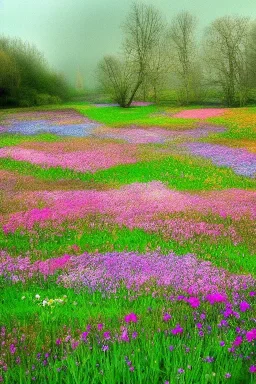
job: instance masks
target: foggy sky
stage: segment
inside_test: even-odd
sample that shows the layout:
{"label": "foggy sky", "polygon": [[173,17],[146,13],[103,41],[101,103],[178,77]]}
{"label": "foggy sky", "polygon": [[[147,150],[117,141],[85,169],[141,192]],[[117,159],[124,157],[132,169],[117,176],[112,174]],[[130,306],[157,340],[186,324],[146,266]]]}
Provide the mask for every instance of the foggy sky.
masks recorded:
{"label": "foggy sky", "polygon": [[[120,25],[125,19],[131,4],[131,0],[0,0],[0,35],[20,38],[36,45],[39,50],[44,53],[45,57],[53,68],[64,73],[71,83],[75,84],[76,72],[79,66],[85,78],[85,86],[92,87],[95,83],[95,68],[99,60],[105,55],[119,53],[122,36]],[[199,28],[202,29],[217,17],[228,15],[250,16],[252,19],[256,19],[256,0],[143,0],[147,4],[153,4],[161,11],[167,22],[171,20],[177,13],[183,10],[188,10],[199,18]]]}

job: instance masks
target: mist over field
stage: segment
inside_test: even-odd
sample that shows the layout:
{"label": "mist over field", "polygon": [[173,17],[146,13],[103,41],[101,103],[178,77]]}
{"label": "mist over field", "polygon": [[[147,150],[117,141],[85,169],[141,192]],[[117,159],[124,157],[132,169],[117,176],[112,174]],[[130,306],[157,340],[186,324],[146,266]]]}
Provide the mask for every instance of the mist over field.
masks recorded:
{"label": "mist over field", "polygon": [[[46,0],[42,1],[28,0],[0,0],[0,33],[12,37],[17,37],[35,44],[40,51],[44,53],[45,57],[56,70],[64,72],[71,84],[75,84],[77,68],[79,68],[84,77],[86,87],[94,87],[97,82],[95,71],[97,63],[105,54],[115,54],[119,52],[122,39],[120,26],[125,19],[132,1],[120,0]],[[256,9],[254,0],[217,0],[213,2],[209,0],[195,0],[191,1],[183,0],[179,1],[161,0],[154,1],[146,0],[144,4],[153,4],[164,16],[168,23],[179,11],[186,10],[198,17],[200,34],[204,27],[216,18],[226,15],[235,15],[256,17]]]}

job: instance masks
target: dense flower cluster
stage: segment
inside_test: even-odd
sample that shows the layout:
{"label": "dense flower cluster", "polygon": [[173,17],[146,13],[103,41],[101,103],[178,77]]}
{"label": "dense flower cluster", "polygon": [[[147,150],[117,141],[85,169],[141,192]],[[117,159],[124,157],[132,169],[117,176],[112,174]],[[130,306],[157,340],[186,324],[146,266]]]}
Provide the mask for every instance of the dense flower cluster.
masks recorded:
{"label": "dense flower cluster", "polygon": [[[153,280],[159,286],[171,287],[178,292],[182,291],[192,295],[211,293],[206,298],[211,304],[227,300],[226,295],[220,293],[216,296],[216,292],[224,292],[228,290],[237,291],[251,287],[256,284],[252,276],[231,274],[226,270],[215,267],[208,261],[201,261],[191,254],[180,256],[174,254],[162,255],[157,252],[153,253],[141,254],[128,252],[100,254],[84,254],[80,256],[72,256],[66,255],[62,257],[49,259],[32,263],[28,257],[11,258],[5,251],[0,253],[0,276],[4,276],[13,282],[26,280],[39,273],[46,277],[53,274],[57,271],[62,272],[58,278],[58,283],[68,287],[86,287],[90,289],[110,292],[114,292],[124,284],[128,288],[138,289]],[[196,297],[191,297],[188,301],[191,307],[197,307],[200,303]],[[245,311],[249,308],[246,303],[241,302],[240,311]]]}
{"label": "dense flower cluster", "polygon": [[113,129],[104,127],[100,128],[95,131],[95,135],[102,137],[125,140],[130,143],[142,144],[153,143],[163,143],[167,141],[172,141],[176,139],[196,138],[205,137],[212,133],[220,133],[225,131],[225,128],[205,125],[189,130],[173,130],[157,128],[141,128],[134,126],[127,128],[118,129],[118,128]]}
{"label": "dense flower cluster", "polygon": [[137,152],[136,147],[127,148],[125,145],[114,143],[109,143],[109,145],[101,148],[93,148],[82,151],[77,151],[62,153],[51,153],[44,151],[38,151],[31,149],[27,149],[16,147],[10,147],[0,148],[0,158],[4,158],[9,157],[15,160],[30,162],[33,164],[41,165],[45,167],[60,167],[83,172],[94,172],[99,169],[105,169],[120,164],[136,163],[137,159]]}
{"label": "dense flower cluster", "polygon": [[[30,194],[31,200],[37,199],[45,202],[46,207],[40,209],[36,208],[23,212],[18,212],[10,215],[8,219],[2,219],[4,224],[3,228],[6,233],[15,231],[17,228],[24,227],[30,230],[37,223],[43,225],[48,221],[54,221],[60,223],[68,219],[73,219],[82,218],[91,213],[97,213],[111,215],[118,224],[127,226],[131,228],[138,226],[144,228],[154,229],[154,224],[149,223],[155,220],[157,214],[167,214],[190,211],[197,211],[203,213],[213,213],[225,217],[229,216],[236,220],[246,215],[252,218],[256,218],[256,206],[255,204],[256,192],[243,190],[228,190],[197,194],[197,195],[186,192],[172,191],[159,182],[152,182],[150,183],[135,183],[118,189],[105,191],[98,191],[92,190],[44,192]],[[192,223],[186,223],[187,232],[189,237],[191,232],[216,234],[224,228],[203,224],[193,224],[193,229],[188,229]],[[183,222],[177,222],[177,229],[175,228],[176,222],[168,221],[163,221],[161,227],[167,226],[173,233],[177,232]]]}
{"label": "dense flower cluster", "polygon": [[[223,269],[219,269],[213,266],[210,262],[200,261],[193,255],[188,254],[181,257],[174,254],[170,254],[166,256],[155,253],[151,253],[140,255],[137,253],[111,253],[102,255],[99,254],[93,255],[86,254],[70,258],[70,267],[68,272],[59,276],[58,282],[69,287],[85,286],[93,290],[100,289],[100,290],[115,291],[123,283],[129,288],[137,289],[146,283],[155,280],[157,285],[172,287],[177,291],[183,291],[192,295],[197,294],[201,294],[212,293],[229,289],[236,290],[245,289],[255,284],[255,280],[249,275],[242,276],[232,275]],[[208,297],[209,302],[220,301],[221,294],[217,297],[214,295]]]}
{"label": "dense flower cluster", "polygon": [[252,177],[256,175],[256,154],[248,152],[247,150],[234,148],[230,148],[226,146],[210,144],[206,143],[192,143],[185,145],[193,155],[201,156],[205,158],[209,159],[215,164],[219,166],[224,166],[231,167],[237,174],[245,176]]}
{"label": "dense flower cluster", "polygon": [[5,278],[14,282],[21,281],[25,281],[31,278],[37,274],[41,274],[45,277],[52,275],[59,270],[65,270],[71,258],[68,254],[61,257],[48,259],[44,261],[39,260],[31,264],[29,257],[22,257],[20,256],[15,258],[11,257],[5,252],[1,250],[0,255],[0,276],[4,276]]}
{"label": "dense flower cluster", "polygon": [[90,135],[94,129],[100,126],[100,124],[92,121],[76,112],[73,110],[66,110],[62,111],[34,112],[9,115],[3,122],[3,132],[14,133],[20,133],[24,135],[31,135],[48,132],[62,136],[71,136],[84,137]]}
{"label": "dense flower cluster", "polygon": [[181,118],[200,119],[206,119],[210,117],[213,117],[221,115],[225,113],[226,111],[226,109],[218,108],[208,108],[206,109],[200,109],[184,110],[175,114],[174,117]]}

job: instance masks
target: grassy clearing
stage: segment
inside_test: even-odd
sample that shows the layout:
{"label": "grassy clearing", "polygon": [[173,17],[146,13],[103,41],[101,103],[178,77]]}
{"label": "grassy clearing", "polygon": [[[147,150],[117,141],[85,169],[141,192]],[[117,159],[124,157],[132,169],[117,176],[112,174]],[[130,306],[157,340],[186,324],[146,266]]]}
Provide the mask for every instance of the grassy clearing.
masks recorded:
{"label": "grassy clearing", "polygon": [[0,159],[0,169],[12,171],[16,171],[23,175],[30,175],[39,178],[50,180],[55,180],[72,179],[95,183],[95,189],[100,184],[110,184],[116,187],[136,182],[149,182],[153,180],[158,180],[166,184],[171,188],[177,189],[183,191],[217,190],[233,188],[251,189],[255,188],[255,180],[236,175],[232,170],[215,166],[209,161],[198,159],[193,159],[187,156],[171,156],[166,158],[152,161],[140,162],[134,164],[120,165],[104,170],[100,170],[94,173],[83,173],[57,167],[44,168],[27,162],[16,161],[11,159]]}

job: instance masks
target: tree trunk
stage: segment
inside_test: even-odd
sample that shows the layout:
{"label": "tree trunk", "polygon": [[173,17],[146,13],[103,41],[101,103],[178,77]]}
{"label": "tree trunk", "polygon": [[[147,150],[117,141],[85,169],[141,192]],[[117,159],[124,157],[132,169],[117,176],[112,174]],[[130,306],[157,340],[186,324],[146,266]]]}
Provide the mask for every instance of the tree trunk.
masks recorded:
{"label": "tree trunk", "polygon": [[142,82],[142,80],[139,80],[136,85],[128,102],[126,106],[128,108],[129,108],[132,102],[134,97]]}

